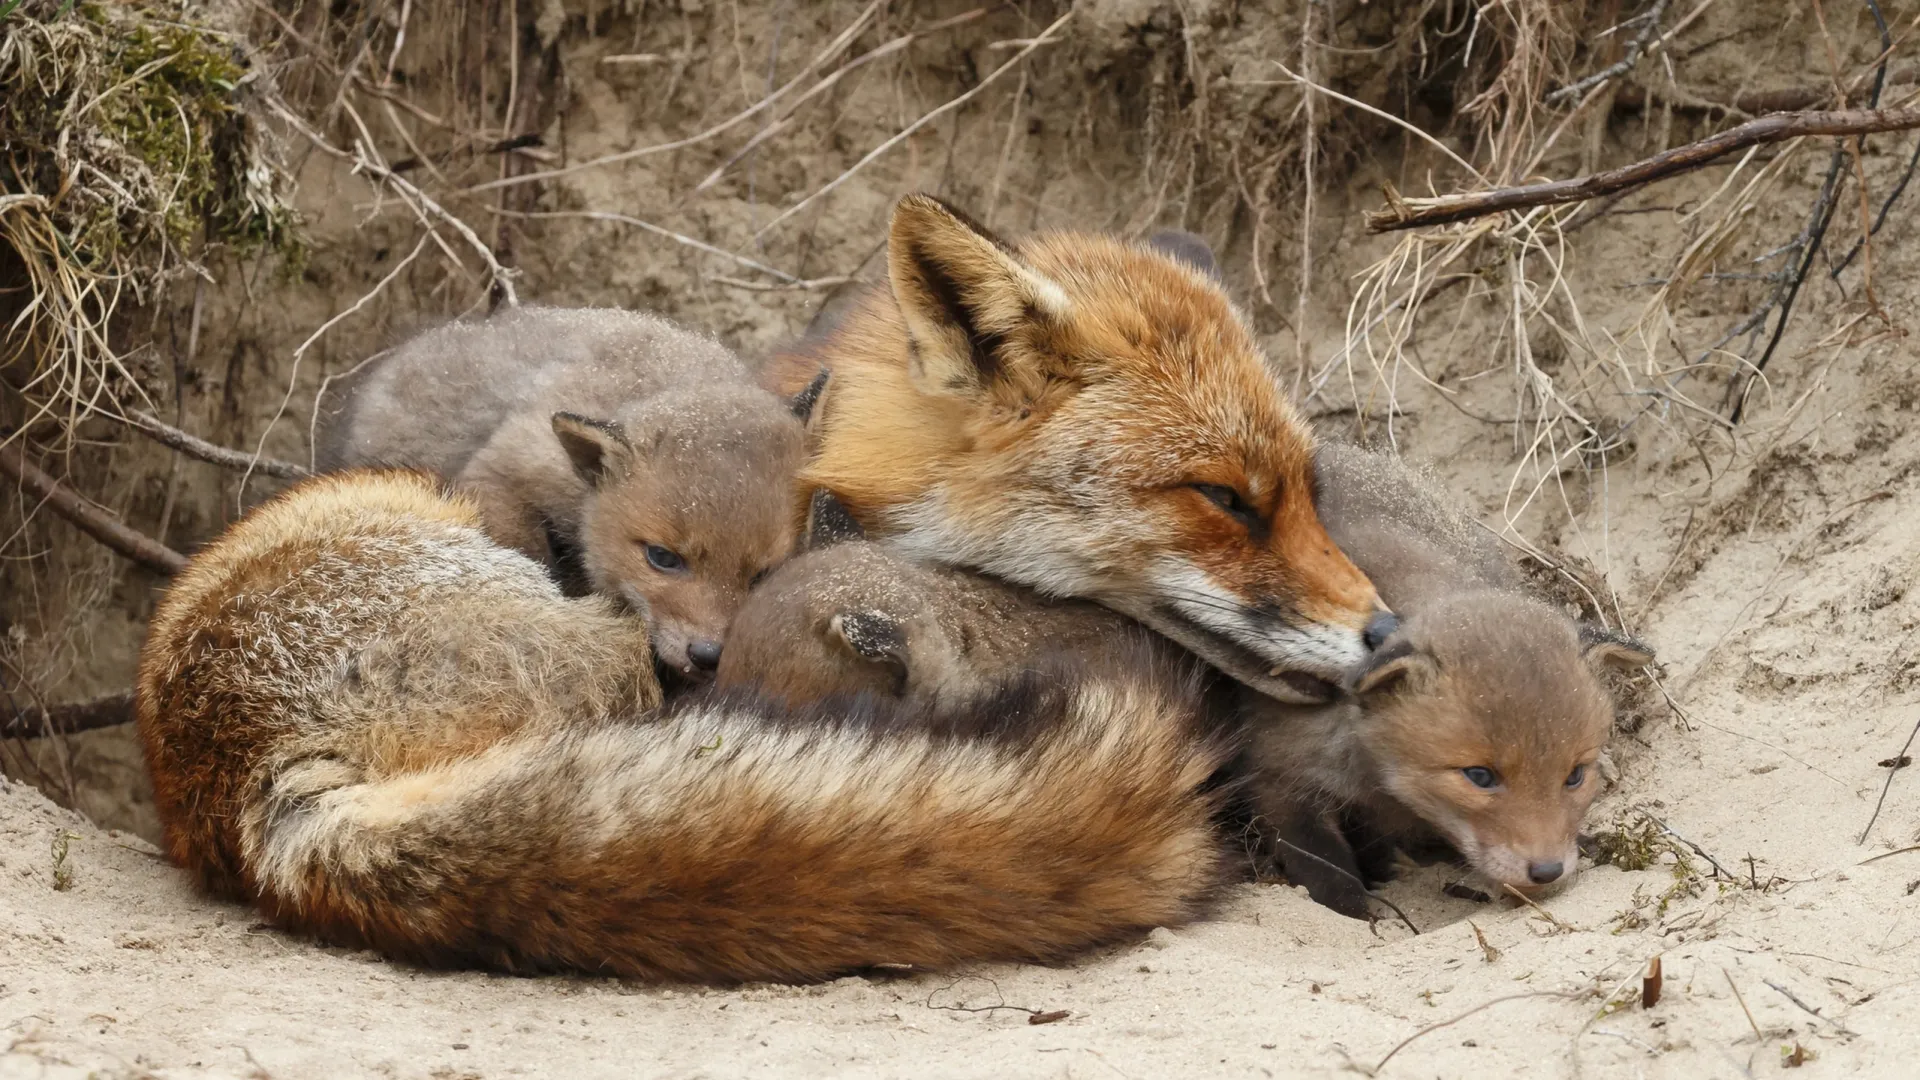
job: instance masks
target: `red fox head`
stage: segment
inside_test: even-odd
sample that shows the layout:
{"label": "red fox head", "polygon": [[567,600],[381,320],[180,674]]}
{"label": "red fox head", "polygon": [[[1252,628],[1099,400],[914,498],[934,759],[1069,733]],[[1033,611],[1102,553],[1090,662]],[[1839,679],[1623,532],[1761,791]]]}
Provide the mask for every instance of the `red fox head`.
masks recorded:
{"label": "red fox head", "polygon": [[893,212],[887,252],[891,290],[873,293],[809,352],[831,366],[815,454],[800,484],[830,490],[868,527],[919,558],[979,569],[1052,595],[1090,598],[1144,622],[1250,686],[1286,700],[1317,700],[1314,678],[1333,681],[1364,657],[1363,630],[1381,608],[1373,587],[1329,539],[1314,510],[1312,440],[1225,294],[1201,268],[1157,250],[1096,236],[1052,233],[1010,248],[937,200],[917,195],[903,199]]}
{"label": "red fox head", "polygon": [[1576,840],[1581,822],[1600,787],[1595,761],[1612,733],[1614,708],[1594,669],[1601,664],[1641,667],[1652,656],[1636,643],[1581,628],[1541,603],[1501,591],[1452,596],[1411,616],[1386,640],[1354,680],[1360,740],[1370,751],[1386,790],[1446,837],[1474,868],[1494,882],[1531,893],[1571,878],[1577,866]]}
{"label": "red fox head", "polygon": [[592,590],[617,599],[646,619],[657,659],[685,677],[704,678],[719,664],[728,627],[754,581],[787,558],[795,544],[792,479],[805,455],[803,424],[819,388],[788,404],[757,388],[720,386],[663,393],[604,421],[562,412],[552,416],[553,429],[577,473],[590,487],[580,521],[579,551]]}

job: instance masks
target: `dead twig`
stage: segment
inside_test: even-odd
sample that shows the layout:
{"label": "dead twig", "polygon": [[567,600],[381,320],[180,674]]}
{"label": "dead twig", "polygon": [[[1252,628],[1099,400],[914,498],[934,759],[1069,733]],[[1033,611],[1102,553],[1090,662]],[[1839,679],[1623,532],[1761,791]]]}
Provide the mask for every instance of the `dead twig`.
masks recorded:
{"label": "dead twig", "polygon": [[1851,136],[1920,128],[1920,107],[1775,113],[1624,167],[1578,178],[1431,198],[1396,198],[1386,209],[1366,214],[1367,229],[1375,233],[1459,222],[1511,210],[1578,202],[1635,188],[1698,169],[1730,153],[1751,147],[1806,136]]}
{"label": "dead twig", "polygon": [[123,724],[134,720],[131,694],[117,694],[82,703],[47,706],[15,711],[0,721],[0,738],[29,738],[41,736],[69,734]]}
{"label": "dead twig", "polygon": [[1628,72],[1637,65],[1658,33],[1660,22],[1671,0],[1656,0],[1645,13],[1627,21],[1644,23],[1641,30],[1628,45],[1621,59],[1608,67],[1547,94],[1544,99],[1546,104],[1552,105],[1581,96],[1590,89]]}
{"label": "dead twig", "polygon": [[1899,752],[1888,760],[1886,780],[1869,820],[1855,843],[1860,844],[1865,843],[1884,806],[1894,779],[1901,767],[1902,759],[1907,758],[1909,752],[1920,733],[1920,720],[1917,720],[1913,729]]}
{"label": "dead twig", "polygon": [[925,114],[876,147],[828,183],[780,213],[754,234],[756,240],[836,189],[872,162],[936,119],[959,108],[982,92],[1004,74],[1019,65],[1037,49],[1056,40],[1054,34],[1074,15],[1074,9],[1070,8],[1010,58],[966,91]]}
{"label": "dead twig", "polygon": [[226,468],[245,471],[250,468],[267,475],[289,479],[298,479],[310,475],[309,470],[297,464],[254,456],[214,444],[164,422],[147,412],[135,410],[116,417],[158,442],[196,459]]}
{"label": "dead twig", "polygon": [[74,525],[117,553],[159,574],[170,576],[185,568],[188,560],[182,554],[118,521],[102,509],[87,501],[27,460],[19,444],[0,446],[0,472],[12,477],[22,488]]}
{"label": "dead twig", "polygon": [[1389,1061],[1408,1045],[1426,1035],[1458,1023],[1476,1014],[1499,1004],[1520,1000],[1546,997],[1574,1000],[1584,995],[1585,991],[1574,992],[1558,991],[1534,991],[1503,996],[1489,1000],[1451,1018],[1427,1026],[1409,1036],[1394,1047],[1370,1069],[1366,1070],[1368,1075],[1377,1075]]}

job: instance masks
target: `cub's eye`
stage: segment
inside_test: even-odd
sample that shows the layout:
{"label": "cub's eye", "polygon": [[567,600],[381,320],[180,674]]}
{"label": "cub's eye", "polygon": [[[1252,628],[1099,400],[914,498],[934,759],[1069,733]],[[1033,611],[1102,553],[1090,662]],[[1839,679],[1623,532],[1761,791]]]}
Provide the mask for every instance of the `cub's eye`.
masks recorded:
{"label": "cub's eye", "polygon": [[1190,486],[1221,509],[1250,528],[1258,524],[1259,516],[1250,503],[1240,492],[1230,486],[1203,483]]}
{"label": "cub's eye", "polygon": [[653,543],[644,543],[644,552],[649,565],[658,571],[671,573],[686,570],[686,565],[682,557],[674,551]]}
{"label": "cub's eye", "polygon": [[1499,781],[1497,774],[1487,767],[1476,766],[1465,768],[1461,770],[1464,776],[1477,787],[1483,789],[1493,789],[1498,785]]}
{"label": "cub's eye", "polygon": [[1585,764],[1575,765],[1566,779],[1565,786],[1570,789],[1577,788],[1583,783],[1587,769]]}
{"label": "cub's eye", "polygon": [[749,580],[748,584],[749,590],[756,588],[763,582],[770,572],[770,568],[763,568],[752,575]]}

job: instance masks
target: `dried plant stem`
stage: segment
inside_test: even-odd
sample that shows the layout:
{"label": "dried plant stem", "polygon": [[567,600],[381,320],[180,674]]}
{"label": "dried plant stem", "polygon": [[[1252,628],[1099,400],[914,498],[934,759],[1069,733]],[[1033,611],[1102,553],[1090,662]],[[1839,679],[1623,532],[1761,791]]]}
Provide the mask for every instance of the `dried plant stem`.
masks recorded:
{"label": "dried plant stem", "polygon": [[16,711],[0,720],[0,738],[30,738],[40,736],[69,734],[123,724],[133,721],[131,694],[118,694],[78,704],[44,706]]}
{"label": "dried plant stem", "polygon": [[187,562],[185,556],[118,521],[102,509],[82,498],[26,459],[18,443],[0,447],[0,472],[14,479],[20,487],[74,525],[117,553],[157,573],[170,576],[184,568]]}
{"label": "dried plant stem", "polygon": [[250,467],[256,471],[280,478],[295,479],[309,475],[309,470],[297,464],[254,456],[214,444],[158,419],[149,412],[134,410],[117,417],[156,441],[196,459],[230,469],[246,470]]}
{"label": "dried plant stem", "polygon": [[825,185],[781,213],[754,234],[756,240],[802,211],[850,179],[868,165],[936,119],[963,106],[1041,47],[1058,40],[1054,35],[1075,14],[1071,7],[1037,36],[1027,41],[1021,49],[968,90],[925,114],[893,136],[886,140]]}
{"label": "dried plant stem", "polygon": [[1698,169],[1725,155],[1752,146],[1806,136],[1849,136],[1920,128],[1920,107],[1781,113],[1754,120],[1702,140],[1669,150],[1634,164],[1585,177],[1432,198],[1400,198],[1384,210],[1368,213],[1366,220],[1370,233],[1453,223],[1511,210],[1576,202],[1631,189]]}

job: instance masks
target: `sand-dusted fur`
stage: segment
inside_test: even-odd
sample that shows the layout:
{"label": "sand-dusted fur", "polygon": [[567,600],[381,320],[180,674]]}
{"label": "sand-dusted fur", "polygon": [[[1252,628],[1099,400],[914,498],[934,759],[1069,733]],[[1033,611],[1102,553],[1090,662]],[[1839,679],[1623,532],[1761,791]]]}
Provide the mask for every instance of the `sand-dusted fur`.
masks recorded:
{"label": "sand-dusted fur", "polygon": [[889,288],[874,290],[819,335],[772,359],[765,374],[769,384],[791,391],[826,366],[833,374],[815,424],[818,447],[800,482],[832,491],[875,536],[889,539],[915,558],[977,569],[1050,595],[1090,599],[1139,619],[1246,683],[1276,695],[1317,700],[1318,688],[1297,686],[1299,675],[1333,679],[1364,656],[1362,630],[1379,606],[1372,587],[1325,534],[1312,502],[1311,436],[1266,366],[1243,319],[1205,268],[1152,246],[1078,234],[1045,234],[1009,247],[933,198],[909,195],[894,209],[888,241]]}
{"label": "sand-dusted fur", "polygon": [[786,558],[792,546],[791,483],[805,453],[803,420],[792,405],[755,386],[741,361],[720,343],[649,315],[606,309],[522,308],[429,331],[400,347],[351,392],[336,456],[345,465],[397,465],[435,469],[477,497],[489,536],[552,567],[564,581],[577,566],[579,592],[589,587],[645,614],[661,661],[685,675],[709,672],[717,661],[728,625],[752,578]]}
{"label": "sand-dusted fur", "polygon": [[1346,698],[1321,706],[1295,706],[1247,694],[1251,741],[1245,757],[1255,809],[1290,880],[1306,885],[1316,899],[1350,915],[1368,910],[1360,880],[1380,878],[1394,847],[1413,847],[1437,837],[1493,883],[1532,892],[1570,879],[1577,868],[1576,836],[1600,782],[1594,763],[1613,731],[1613,704],[1596,675],[1596,664],[1643,664],[1650,659],[1641,646],[1584,627],[1520,590],[1517,574],[1494,539],[1438,494],[1437,486],[1390,455],[1323,443],[1317,465],[1322,517],[1332,535],[1368,574],[1402,621],[1351,679]]}
{"label": "sand-dusted fur", "polygon": [[824,491],[814,498],[806,550],[772,573],[742,605],[716,676],[717,688],[751,687],[768,696],[798,704],[864,693],[952,709],[980,697],[1054,653],[1093,656],[1127,649],[1130,636],[1144,649],[1161,649],[1172,662],[1178,650],[1124,616],[1088,601],[1046,599],[1033,591],[969,571],[917,562],[887,542],[867,540]]}
{"label": "sand-dusted fur", "polygon": [[1222,875],[1206,782],[1226,751],[1196,731],[1193,684],[1127,675],[1132,658],[1102,670],[1050,666],[957,719],[798,711],[706,701],[660,715],[642,623],[616,617],[602,598],[566,599],[537,564],[486,539],[473,502],[442,495],[424,474],[349,472],[304,482],[249,515],[201,552],[161,601],[141,658],[135,705],[173,856],[215,890],[253,900],[280,925],[408,961],[519,971],[570,970],[669,980],[814,979],[881,962],[936,966],[988,960],[1058,958],[1101,941],[1195,916]]}

